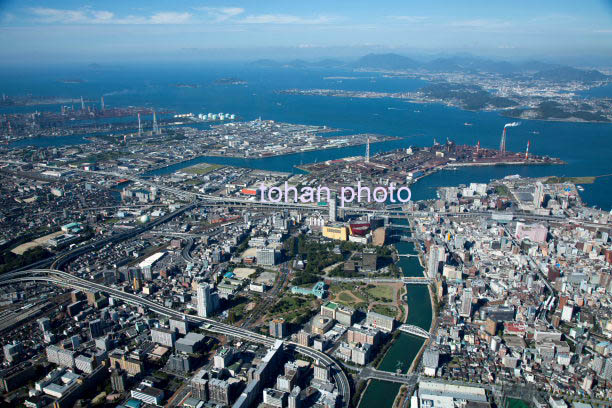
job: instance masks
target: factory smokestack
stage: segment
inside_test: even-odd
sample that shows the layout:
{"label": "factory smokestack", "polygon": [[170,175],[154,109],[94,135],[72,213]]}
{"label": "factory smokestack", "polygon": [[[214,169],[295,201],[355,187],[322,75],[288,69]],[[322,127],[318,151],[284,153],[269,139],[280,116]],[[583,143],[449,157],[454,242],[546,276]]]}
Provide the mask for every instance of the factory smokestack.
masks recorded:
{"label": "factory smokestack", "polygon": [[506,150],[506,129],[509,127],[516,127],[520,125],[520,122],[512,122],[504,125],[504,126],[500,143],[500,153],[505,154]]}
{"label": "factory smokestack", "polygon": [[530,145],[530,141],[528,139],[527,146],[525,154],[525,160],[528,160],[529,150]]}

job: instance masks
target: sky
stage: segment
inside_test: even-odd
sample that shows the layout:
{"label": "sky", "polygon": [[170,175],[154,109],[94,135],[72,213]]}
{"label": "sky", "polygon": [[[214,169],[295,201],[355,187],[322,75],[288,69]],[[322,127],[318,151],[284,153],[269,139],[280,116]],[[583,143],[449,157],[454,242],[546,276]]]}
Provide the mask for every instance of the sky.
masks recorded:
{"label": "sky", "polygon": [[4,59],[11,61],[53,63],[64,61],[169,60],[231,60],[265,58],[287,59],[298,58],[313,59],[326,57],[351,58],[370,52],[396,52],[410,55],[465,52],[477,55],[507,57],[543,57],[591,55],[612,58],[612,0],[486,0],[452,0],[448,1],[424,0],[307,0],[166,1],[152,0],[95,1],[49,0],[0,0],[0,50]]}

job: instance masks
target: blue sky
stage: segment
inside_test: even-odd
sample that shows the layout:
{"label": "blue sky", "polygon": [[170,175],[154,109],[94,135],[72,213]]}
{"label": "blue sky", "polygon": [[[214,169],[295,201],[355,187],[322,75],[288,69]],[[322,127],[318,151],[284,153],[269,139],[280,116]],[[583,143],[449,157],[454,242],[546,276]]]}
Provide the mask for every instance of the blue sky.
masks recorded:
{"label": "blue sky", "polygon": [[416,1],[412,0],[374,1],[315,0],[303,1],[286,0],[186,1],[81,1],[0,0],[0,50],[4,56],[25,61],[89,60],[93,58],[119,59],[178,58],[231,59],[263,57],[282,58],[348,57],[361,55],[367,51],[409,53],[466,52],[483,55],[510,56],[565,56],[582,54],[612,56],[612,0],[514,0]]}

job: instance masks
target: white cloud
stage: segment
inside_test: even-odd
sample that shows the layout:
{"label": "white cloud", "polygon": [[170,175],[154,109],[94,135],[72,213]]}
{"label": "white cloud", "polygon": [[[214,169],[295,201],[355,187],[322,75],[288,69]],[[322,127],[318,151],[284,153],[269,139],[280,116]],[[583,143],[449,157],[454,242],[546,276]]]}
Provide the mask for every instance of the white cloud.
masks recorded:
{"label": "white cloud", "polygon": [[241,14],[245,11],[243,8],[237,7],[200,7],[195,10],[203,11],[213,18],[216,22],[220,22],[225,21]]}
{"label": "white cloud", "polygon": [[29,9],[41,22],[52,23],[72,23],[85,22],[91,19],[92,16],[88,17],[84,11],[76,10],[66,10],[41,7],[37,7]]}
{"label": "white cloud", "polygon": [[491,31],[504,30],[513,25],[510,22],[503,20],[473,19],[471,20],[465,20],[453,21],[448,24],[452,27],[460,29],[475,30]]}
{"label": "white cloud", "polygon": [[192,14],[185,12],[181,13],[177,12],[160,12],[155,14],[150,17],[150,22],[153,24],[182,24],[187,23],[192,19]]}
{"label": "white cloud", "polygon": [[102,10],[94,10],[89,8],[85,8],[74,10],[58,9],[42,7],[37,7],[29,9],[37,22],[53,24],[185,24],[191,22],[193,15],[187,12],[158,12],[148,16],[135,16],[129,15],[118,19],[113,12]]}
{"label": "white cloud", "polygon": [[306,18],[294,15],[280,14],[263,14],[261,15],[249,15],[239,21],[240,23],[251,24],[298,24],[305,25],[328,24],[337,20],[327,16],[319,16],[312,18]]}

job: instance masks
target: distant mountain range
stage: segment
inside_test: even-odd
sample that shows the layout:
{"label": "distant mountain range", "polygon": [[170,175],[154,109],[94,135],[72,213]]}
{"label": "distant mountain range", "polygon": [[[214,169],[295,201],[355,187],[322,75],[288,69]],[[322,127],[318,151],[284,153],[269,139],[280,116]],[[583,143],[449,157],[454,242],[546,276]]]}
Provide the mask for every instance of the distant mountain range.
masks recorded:
{"label": "distant mountain range", "polygon": [[419,61],[406,56],[393,53],[384,54],[368,54],[352,62],[348,62],[332,59],[310,62],[302,60],[295,60],[284,63],[272,60],[262,60],[254,61],[251,65],[264,68],[292,68],[296,69],[329,68],[398,71],[408,71],[438,73],[446,72],[469,73],[492,73],[510,76],[529,76],[536,79],[563,82],[575,81],[586,82],[605,81],[611,77],[596,70],[584,70],[561,65],[553,64],[532,60],[517,63],[505,61],[499,61],[471,56],[462,56],[442,57],[427,61]]}

